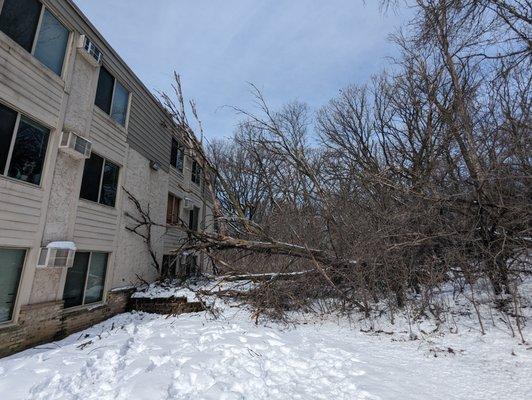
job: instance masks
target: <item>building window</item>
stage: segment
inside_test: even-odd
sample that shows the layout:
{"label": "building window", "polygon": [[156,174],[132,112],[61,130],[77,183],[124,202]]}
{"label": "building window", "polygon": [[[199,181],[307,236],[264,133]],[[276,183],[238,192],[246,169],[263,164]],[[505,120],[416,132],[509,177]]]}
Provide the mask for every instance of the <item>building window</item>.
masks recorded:
{"label": "building window", "polygon": [[42,174],[48,142],[50,131],[46,128],[9,108],[0,104],[0,174],[8,176],[26,182],[37,185],[41,183]]}
{"label": "building window", "polygon": [[0,323],[10,321],[12,318],[22,270],[26,254],[26,250],[22,249],[18,249],[0,248]]}
{"label": "building window", "polygon": [[179,171],[183,172],[184,156],[184,149],[182,144],[174,138],[172,138],[171,153],[171,157],[170,164],[174,167]]}
{"label": "building window", "polygon": [[102,66],[100,70],[96,95],[95,100],[95,105],[108,114],[118,123],[124,127],[126,124],[127,112],[129,100],[129,93],[121,83],[116,80],[106,68]]}
{"label": "building window", "polygon": [[199,208],[194,206],[189,212],[189,229],[193,231],[197,231],[199,226]]}
{"label": "building window", "polygon": [[167,224],[175,225],[179,223],[180,200],[179,198],[169,193],[168,195],[167,214],[166,220]]}
{"label": "building window", "polygon": [[37,0],[4,0],[0,16],[0,29],[8,36],[33,55],[47,67],[60,76],[63,68],[67,45],[70,33],[68,29],[58,21],[56,17]]}
{"label": "building window", "polygon": [[80,194],[80,198],[88,200],[112,207],[115,206],[119,173],[119,167],[113,163],[94,153],[92,153],[90,158],[85,161],[84,169]]}
{"label": "building window", "polygon": [[106,68],[102,66],[100,69],[97,90],[95,100],[95,105],[108,114],[110,114],[113,93],[114,87],[114,77],[108,72]]}
{"label": "building window", "polygon": [[166,277],[172,277],[176,275],[177,265],[178,257],[175,255],[163,255],[161,276]]}
{"label": "building window", "polygon": [[199,186],[201,183],[201,179],[202,169],[198,162],[194,160],[192,163],[192,169],[191,178],[192,182],[193,182]]}
{"label": "building window", "polygon": [[64,304],[65,308],[98,302],[102,300],[103,296],[108,259],[108,253],[96,252],[76,252],[72,267],[68,269],[63,296]]}
{"label": "building window", "polygon": [[185,264],[183,269],[184,277],[185,278],[189,278],[193,276],[197,276],[199,271],[198,268],[198,260],[196,256],[192,254],[189,254],[185,259]]}

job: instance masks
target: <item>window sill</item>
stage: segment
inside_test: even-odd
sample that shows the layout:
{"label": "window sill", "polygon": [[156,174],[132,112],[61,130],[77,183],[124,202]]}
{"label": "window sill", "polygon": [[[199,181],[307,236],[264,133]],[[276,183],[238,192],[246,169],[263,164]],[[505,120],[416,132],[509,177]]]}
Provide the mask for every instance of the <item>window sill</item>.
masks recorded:
{"label": "window sill", "polygon": [[183,169],[184,171],[183,167],[181,170],[177,169],[174,165],[170,164],[170,166],[174,172],[175,171],[179,176],[183,177],[184,173],[183,175]]}
{"label": "window sill", "polygon": [[104,111],[99,108],[96,104],[93,104],[93,109],[98,115],[100,117],[104,120],[110,125],[114,128],[120,130],[122,133],[127,134],[127,120],[126,122],[126,126],[124,126],[117,122],[108,114]]}
{"label": "window sill", "polygon": [[0,182],[5,181],[6,186],[10,186],[12,184],[22,185],[22,186],[36,190],[40,191],[44,191],[44,189],[42,185],[38,185],[23,181],[18,179],[3,175],[0,174]]}
{"label": "window sill", "polygon": [[117,211],[116,205],[114,206],[110,206],[89,200],[87,199],[79,198],[79,204],[83,204],[89,207],[96,207],[100,208],[101,207],[107,210],[112,211],[116,213]]}
{"label": "window sill", "polygon": [[19,324],[13,319],[8,321],[2,322],[0,322],[0,331],[5,330],[13,329],[17,329],[19,326]]}

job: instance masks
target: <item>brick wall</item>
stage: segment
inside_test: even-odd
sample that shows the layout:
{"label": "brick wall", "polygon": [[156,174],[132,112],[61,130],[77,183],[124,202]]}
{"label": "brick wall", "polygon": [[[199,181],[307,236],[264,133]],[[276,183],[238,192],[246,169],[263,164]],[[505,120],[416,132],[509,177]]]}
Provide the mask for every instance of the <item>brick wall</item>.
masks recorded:
{"label": "brick wall", "polygon": [[168,298],[157,298],[153,299],[147,298],[131,298],[130,303],[130,309],[133,310],[161,314],[177,314],[203,311],[203,305],[199,302],[187,302],[187,299],[183,297],[172,297]]}
{"label": "brick wall", "polygon": [[40,344],[59,339],[86,328],[127,310],[128,302],[133,290],[109,291],[106,304],[97,306],[71,310],[63,308],[63,301],[58,301],[34,304],[22,306],[17,324],[0,328],[0,358]]}

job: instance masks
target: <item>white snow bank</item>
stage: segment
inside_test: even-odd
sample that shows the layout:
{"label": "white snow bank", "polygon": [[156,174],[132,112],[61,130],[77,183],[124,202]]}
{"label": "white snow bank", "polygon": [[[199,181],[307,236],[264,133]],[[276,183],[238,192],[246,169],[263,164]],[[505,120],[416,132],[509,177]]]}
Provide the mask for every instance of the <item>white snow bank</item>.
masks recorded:
{"label": "white snow bank", "polygon": [[175,286],[170,285],[162,286],[158,284],[152,283],[147,287],[139,291],[135,292],[132,296],[134,298],[162,298],[179,297],[186,298],[188,302],[198,301],[196,296],[193,291],[185,287]]}
{"label": "white snow bank", "polygon": [[475,331],[460,329],[458,334],[436,335],[428,340],[409,341],[404,325],[398,324],[390,335],[365,334],[345,321],[314,321],[292,328],[274,325],[268,327],[254,324],[246,310],[225,307],[221,319],[209,320],[206,313],[184,314],[177,317],[170,317],[139,313],[122,314],[83,332],[75,334],[61,341],[41,346],[0,360],[0,399],[5,400],[75,400],[244,399],[248,400],[271,399],[331,399],[335,400],[374,399],[406,400],[451,399],[516,400],[532,398],[532,351],[529,346],[521,345],[505,331],[493,329],[484,337]]}
{"label": "white snow bank", "polygon": [[197,282],[188,282],[186,287],[177,282],[153,283],[148,286],[141,288],[131,296],[134,298],[159,298],[182,297],[187,298],[187,301],[199,301],[196,292],[201,290],[213,292],[223,290],[244,291],[248,291],[255,287],[255,283],[249,281],[239,281],[233,282],[224,281],[224,277],[217,277],[216,279],[210,280],[199,279]]}

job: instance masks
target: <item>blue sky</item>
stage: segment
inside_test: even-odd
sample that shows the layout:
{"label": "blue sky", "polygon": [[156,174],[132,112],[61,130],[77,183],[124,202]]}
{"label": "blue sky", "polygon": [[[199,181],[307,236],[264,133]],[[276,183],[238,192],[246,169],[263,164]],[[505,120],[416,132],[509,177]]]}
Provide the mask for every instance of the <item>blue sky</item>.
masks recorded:
{"label": "blue sky", "polygon": [[260,88],[274,109],[291,100],[307,102],[313,109],[322,106],[342,88],[351,83],[363,83],[391,63],[386,57],[394,55],[394,46],[388,42],[388,36],[406,21],[407,11],[403,10],[385,15],[379,12],[377,0],[260,0],[154,0],[150,1],[130,0],[74,0],[77,4],[151,91],[170,89],[173,69],[181,74],[185,95],[196,100],[207,138],[230,136],[240,117],[226,105],[253,110],[253,102],[247,82],[252,82]]}

